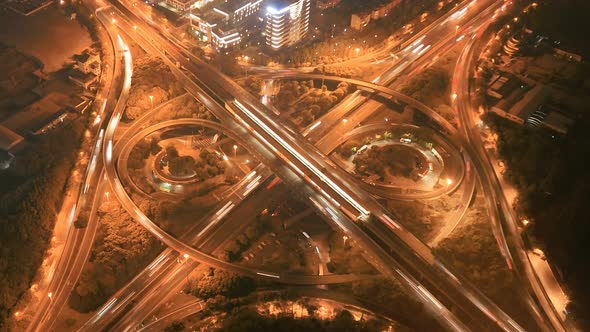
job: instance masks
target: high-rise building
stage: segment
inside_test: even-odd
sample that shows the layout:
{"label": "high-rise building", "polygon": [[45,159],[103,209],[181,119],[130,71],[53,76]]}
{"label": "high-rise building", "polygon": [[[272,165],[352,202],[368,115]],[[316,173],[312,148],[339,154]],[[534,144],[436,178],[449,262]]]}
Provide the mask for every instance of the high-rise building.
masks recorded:
{"label": "high-rise building", "polygon": [[309,32],[309,25],[311,0],[272,0],[267,3],[265,11],[266,23],[265,33],[266,35],[266,44],[272,49],[277,50],[284,47],[290,46],[300,41]]}

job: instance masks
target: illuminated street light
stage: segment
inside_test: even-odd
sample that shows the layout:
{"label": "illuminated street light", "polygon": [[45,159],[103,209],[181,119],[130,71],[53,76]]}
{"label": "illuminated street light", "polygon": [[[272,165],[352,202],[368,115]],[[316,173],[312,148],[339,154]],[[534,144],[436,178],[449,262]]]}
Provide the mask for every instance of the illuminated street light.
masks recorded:
{"label": "illuminated street light", "polygon": [[151,95],[149,97],[151,104],[151,108],[153,108],[153,101],[154,97],[155,96]]}
{"label": "illuminated street light", "polygon": [[447,186],[449,186],[454,182],[449,178],[447,178],[446,180]]}
{"label": "illuminated street light", "polygon": [[105,195],[107,199],[108,201],[109,199],[109,194],[111,194],[107,191],[106,193],[105,191]]}
{"label": "illuminated street light", "polygon": [[238,146],[237,145],[233,145],[234,155],[234,159],[236,156],[236,154]]}
{"label": "illuminated street light", "polygon": [[112,18],[111,22],[113,23],[111,24],[116,24],[117,20],[114,18]]}
{"label": "illuminated street light", "polygon": [[52,299],[52,294],[53,296],[52,292],[49,292],[48,295],[49,298]]}
{"label": "illuminated street light", "polygon": [[348,121],[345,117],[342,121],[343,123],[347,123]]}
{"label": "illuminated street light", "polygon": [[245,62],[248,62],[249,60],[249,56],[245,56],[243,57]]}
{"label": "illuminated street light", "polygon": [[458,95],[456,94],[458,93],[454,93],[451,95],[452,101],[455,101]]}
{"label": "illuminated street light", "polygon": [[20,312],[18,311],[16,311],[14,315],[16,316],[14,317],[19,317],[20,316]]}
{"label": "illuminated street light", "polygon": [[137,25],[134,25],[133,28],[136,32],[137,30]]}
{"label": "illuminated street light", "polygon": [[529,220],[525,219],[522,221],[524,226],[526,226],[531,222]]}
{"label": "illuminated street light", "polygon": [[190,256],[186,253],[183,255],[184,259],[188,259]]}
{"label": "illuminated street light", "polygon": [[343,238],[343,244],[346,245],[346,241],[348,240],[348,236],[344,235]]}
{"label": "illuminated street light", "polygon": [[358,56],[361,50],[361,49],[357,47],[355,50],[357,55]]}

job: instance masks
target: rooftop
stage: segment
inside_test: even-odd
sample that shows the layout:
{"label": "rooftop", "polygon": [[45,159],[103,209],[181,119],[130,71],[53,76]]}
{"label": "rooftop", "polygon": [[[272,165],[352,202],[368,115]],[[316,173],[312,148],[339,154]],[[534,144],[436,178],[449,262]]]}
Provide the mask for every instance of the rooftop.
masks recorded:
{"label": "rooftop", "polygon": [[2,125],[0,125],[0,150],[10,151],[12,149],[24,140],[24,138],[10,129]]}
{"label": "rooftop", "polygon": [[215,2],[214,8],[216,8],[228,14],[230,14],[241,8],[253,3],[260,2],[260,0],[220,0],[222,1]]}

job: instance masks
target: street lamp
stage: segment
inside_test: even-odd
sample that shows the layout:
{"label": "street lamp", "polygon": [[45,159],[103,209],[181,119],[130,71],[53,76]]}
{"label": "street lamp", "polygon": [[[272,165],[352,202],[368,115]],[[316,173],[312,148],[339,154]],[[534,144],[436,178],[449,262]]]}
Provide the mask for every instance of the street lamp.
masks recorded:
{"label": "street lamp", "polygon": [[51,291],[50,293],[49,291],[48,296],[50,299],[51,300],[52,299],[52,295],[53,295]]}
{"label": "street lamp", "polygon": [[233,145],[234,155],[234,159],[236,156],[236,154],[238,146],[237,145]]}
{"label": "street lamp", "polygon": [[446,180],[447,186],[449,186],[454,182],[449,178],[447,178]]}
{"label": "street lamp", "polygon": [[109,198],[109,194],[111,194],[107,191],[106,193],[105,191],[105,195],[107,199],[108,202]]}
{"label": "street lamp", "polygon": [[188,259],[190,256],[186,253],[183,255],[184,259]]}
{"label": "street lamp", "polygon": [[151,104],[151,108],[153,108],[153,101],[154,97],[155,96],[151,95],[149,97]]}
{"label": "street lamp", "polygon": [[343,241],[344,247],[346,244],[347,239],[348,241],[348,236],[344,235],[343,237]]}
{"label": "street lamp", "polygon": [[342,121],[342,122],[346,124],[348,121],[345,117]]}
{"label": "street lamp", "polygon": [[358,56],[361,50],[361,49],[357,47],[355,50],[357,56]]}

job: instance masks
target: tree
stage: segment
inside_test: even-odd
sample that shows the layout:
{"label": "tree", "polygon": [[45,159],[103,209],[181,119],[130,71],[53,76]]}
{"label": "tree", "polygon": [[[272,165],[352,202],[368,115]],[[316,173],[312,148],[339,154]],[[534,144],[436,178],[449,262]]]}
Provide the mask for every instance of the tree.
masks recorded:
{"label": "tree", "polygon": [[178,322],[174,322],[168,326],[164,329],[164,332],[179,332],[184,330],[185,329],[185,325],[181,322],[177,321]]}
{"label": "tree", "polygon": [[163,148],[159,145],[157,140],[156,139],[152,139],[150,143],[150,153],[153,155],[155,155],[159,153],[162,149]]}
{"label": "tree", "polygon": [[174,158],[178,158],[179,155],[177,150],[175,146],[171,145],[167,147],[166,148],[166,158],[169,160]]}

